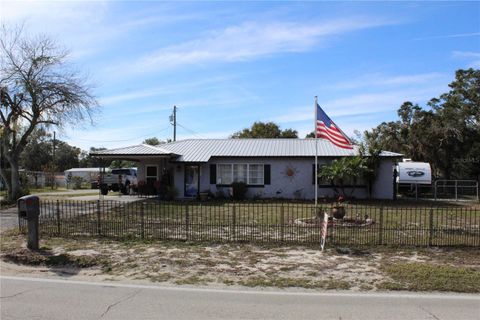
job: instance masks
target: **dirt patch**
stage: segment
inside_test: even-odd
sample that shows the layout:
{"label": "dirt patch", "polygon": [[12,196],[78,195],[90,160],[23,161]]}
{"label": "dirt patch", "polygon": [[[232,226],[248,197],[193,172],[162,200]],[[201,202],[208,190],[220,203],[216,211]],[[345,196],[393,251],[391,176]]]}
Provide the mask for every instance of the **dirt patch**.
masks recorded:
{"label": "dirt patch", "polygon": [[[321,289],[378,290],[400,290],[480,292],[480,251],[473,249],[462,249],[374,248],[329,248],[322,252],[315,247],[295,246],[276,247],[247,244],[207,244],[167,241],[154,241],[150,242],[77,239],[48,238],[41,241],[42,251],[32,252],[24,248],[25,239],[21,234],[2,235],[1,248],[2,259],[8,263],[2,263],[2,273],[16,274],[20,273],[33,275],[61,267],[64,273],[70,271],[84,276],[88,275],[97,279],[158,282],[168,285],[197,285],[218,287],[233,286]],[[449,266],[442,274],[445,279],[460,267],[469,269],[453,278],[451,285],[436,281],[434,285],[428,285],[436,278],[427,276],[430,272],[433,276],[437,266]],[[470,286],[454,286],[452,283],[470,283]],[[420,266],[423,271],[417,275],[414,271]]]}

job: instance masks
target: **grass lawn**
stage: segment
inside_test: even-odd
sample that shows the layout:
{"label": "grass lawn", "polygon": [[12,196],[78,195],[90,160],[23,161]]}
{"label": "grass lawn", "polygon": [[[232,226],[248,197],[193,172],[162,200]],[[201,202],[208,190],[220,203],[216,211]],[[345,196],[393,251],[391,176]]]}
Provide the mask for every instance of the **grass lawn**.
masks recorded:
{"label": "grass lawn", "polygon": [[41,251],[33,252],[25,249],[25,236],[11,232],[0,236],[1,270],[2,275],[68,275],[72,279],[88,276],[95,280],[125,280],[182,285],[197,285],[219,287],[234,286],[292,288],[302,288],[316,290],[343,289],[368,291],[397,290],[422,291],[446,291],[480,293],[480,250],[473,248],[443,249],[439,248],[341,247],[329,246],[323,253],[318,248],[294,245],[284,246],[229,243],[209,243],[166,241],[149,241],[131,240],[117,241],[104,238],[100,239],[41,237]]}

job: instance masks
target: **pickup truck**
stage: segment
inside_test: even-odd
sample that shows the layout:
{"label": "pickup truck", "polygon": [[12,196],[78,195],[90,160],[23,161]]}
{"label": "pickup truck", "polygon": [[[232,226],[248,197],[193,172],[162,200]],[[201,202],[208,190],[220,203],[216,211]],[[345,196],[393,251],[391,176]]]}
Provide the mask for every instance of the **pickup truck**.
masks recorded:
{"label": "pickup truck", "polygon": [[99,182],[100,190],[102,195],[107,195],[109,190],[115,192],[119,191],[125,194],[129,194],[131,190],[137,188],[137,170],[134,168],[124,168],[120,169],[113,169],[109,172],[99,176]]}

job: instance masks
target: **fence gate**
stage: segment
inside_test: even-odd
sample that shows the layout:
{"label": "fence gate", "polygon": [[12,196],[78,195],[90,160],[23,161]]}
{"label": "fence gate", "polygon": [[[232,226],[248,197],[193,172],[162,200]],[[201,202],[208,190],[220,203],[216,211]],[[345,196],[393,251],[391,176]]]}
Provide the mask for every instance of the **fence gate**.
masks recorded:
{"label": "fence gate", "polygon": [[435,200],[440,199],[455,199],[456,201],[460,199],[474,199],[479,200],[479,182],[474,180],[436,180],[434,184],[434,196]]}

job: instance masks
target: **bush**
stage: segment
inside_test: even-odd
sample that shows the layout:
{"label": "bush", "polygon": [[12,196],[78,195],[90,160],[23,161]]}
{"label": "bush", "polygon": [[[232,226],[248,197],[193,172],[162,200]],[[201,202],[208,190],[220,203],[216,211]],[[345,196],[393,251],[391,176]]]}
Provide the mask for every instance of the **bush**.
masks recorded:
{"label": "bush", "polygon": [[243,182],[235,182],[231,184],[232,190],[232,196],[234,200],[243,200],[246,198],[246,194],[248,190],[248,189],[247,185]]}
{"label": "bush", "polygon": [[72,189],[81,189],[82,187],[83,182],[84,184],[84,179],[81,177],[76,176],[72,177],[70,181],[71,181],[72,185]]}
{"label": "bush", "polygon": [[174,200],[178,195],[178,191],[175,187],[171,186],[168,186],[166,189],[166,196],[165,194],[166,200]]}

